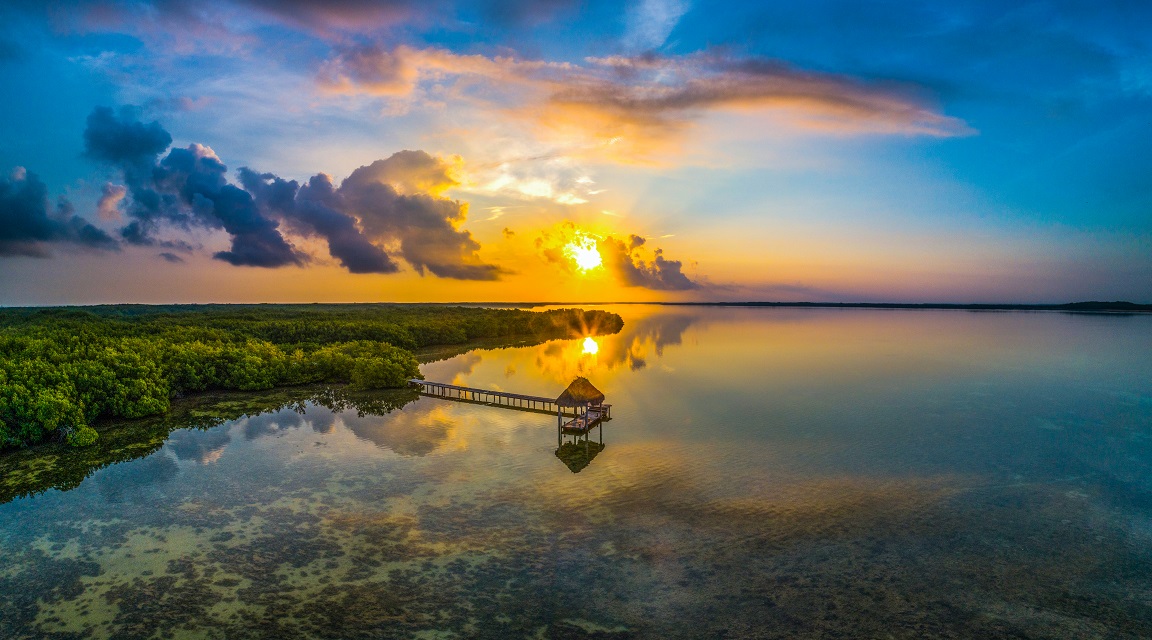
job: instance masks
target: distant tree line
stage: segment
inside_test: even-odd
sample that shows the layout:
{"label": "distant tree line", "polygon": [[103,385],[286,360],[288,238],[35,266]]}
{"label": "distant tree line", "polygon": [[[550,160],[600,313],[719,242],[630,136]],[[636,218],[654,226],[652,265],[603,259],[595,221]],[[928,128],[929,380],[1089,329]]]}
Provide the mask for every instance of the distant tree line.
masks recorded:
{"label": "distant tree line", "polygon": [[0,448],[23,446],[59,436],[78,447],[93,443],[98,436],[91,423],[104,418],[137,418],[167,412],[172,399],[187,393],[216,389],[257,390],[310,383],[346,383],[357,389],[395,388],[420,375],[412,350],[435,345],[460,344],[476,340],[519,336],[564,337],[619,331],[623,323],[617,314],[569,309],[536,312],[523,310],[413,305],[257,305],[155,306],[121,305],[83,308],[0,309]]}

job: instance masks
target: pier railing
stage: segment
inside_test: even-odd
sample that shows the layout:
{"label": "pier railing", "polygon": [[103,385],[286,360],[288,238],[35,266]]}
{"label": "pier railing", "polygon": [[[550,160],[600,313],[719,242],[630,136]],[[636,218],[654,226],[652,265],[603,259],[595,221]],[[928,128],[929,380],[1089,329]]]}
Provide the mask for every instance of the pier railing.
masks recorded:
{"label": "pier railing", "polygon": [[[467,387],[417,379],[410,379],[409,384],[419,390],[421,394],[432,397],[489,405],[518,410],[574,417],[579,415],[578,409],[571,407],[561,407],[556,404],[555,399],[551,398]],[[611,419],[611,405],[605,404],[602,411],[604,420]]]}

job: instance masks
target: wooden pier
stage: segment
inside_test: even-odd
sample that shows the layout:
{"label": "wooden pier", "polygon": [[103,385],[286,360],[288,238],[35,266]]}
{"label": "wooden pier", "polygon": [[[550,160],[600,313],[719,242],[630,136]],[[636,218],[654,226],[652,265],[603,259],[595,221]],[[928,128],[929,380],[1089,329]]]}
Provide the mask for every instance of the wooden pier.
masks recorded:
{"label": "wooden pier", "polygon": [[[417,379],[410,379],[408,384],[419,389],[421,394],[432,397],[487,405],[511,409],[571,417],[574,421],[585,414],[576,407],[562,407],[552,398],[473,388]],[[597,413],[597,422],[611,420],[611,405],[606,404],[588,411]]]}
{"label": "wooden pier", "polygon": [[[611,405],[603,403],[604,395],[585,378],[579,377],[556,399],[551,398],[467,387],[418,379],[409,379],[410,386],[417,388],[422,395],[460,402],[480,404],[502,408],[557,415],[557,456],[573,473],[577,473],[588,465],[595,456],[604,449],[602,428],[598,431],[599,437],[596,443],[590,442],[590,431],[611,419]],[[565,442],[565,436],[572,436],[572,442]]]}

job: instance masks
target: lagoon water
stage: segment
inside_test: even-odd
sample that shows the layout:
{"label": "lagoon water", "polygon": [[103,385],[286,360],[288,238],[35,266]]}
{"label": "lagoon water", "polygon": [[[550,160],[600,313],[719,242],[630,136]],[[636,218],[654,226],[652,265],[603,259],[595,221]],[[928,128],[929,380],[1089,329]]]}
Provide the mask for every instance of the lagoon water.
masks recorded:
{"label": "lagoon water", "polygon": [[1152,638],[1152,316],[1006,312],[612,306],[627,322],[620,334],[472,352],[422,366],[428,380],[555,397],[575,375],[585,375],[609,397],[614,417],[582,460],[557,455],[556,417],[405,395],[389,414],[304,403],[202,429],[176,429],[155,453],[97,470],[75,488],[16,498],[0,506],[0,636],[80,638],[520,638],[1098,638]]}

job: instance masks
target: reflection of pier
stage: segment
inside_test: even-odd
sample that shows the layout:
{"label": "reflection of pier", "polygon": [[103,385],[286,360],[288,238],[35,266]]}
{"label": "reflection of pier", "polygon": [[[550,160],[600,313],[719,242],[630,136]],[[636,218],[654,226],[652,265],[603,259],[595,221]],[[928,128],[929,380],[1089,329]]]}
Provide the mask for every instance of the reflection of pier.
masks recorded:
{"label": "reflection of pier", "polygon": [[[573,381],[557,399],[482,389],[416,379],[409,380],[409,385],[419,389],[422,395],[461,402],[539,413],[553,414],[557,415],[558,441],[557,456],[574,472],[579,472],[604,448],[601,428],[598,442],[591,442],[589,436],[591,431],[611,419],[611,405],[603,403],[605,396],[585,378],[581,377]],[[570,442],[565,442],[565,436],[572,436]]]}

